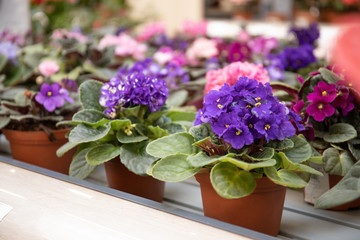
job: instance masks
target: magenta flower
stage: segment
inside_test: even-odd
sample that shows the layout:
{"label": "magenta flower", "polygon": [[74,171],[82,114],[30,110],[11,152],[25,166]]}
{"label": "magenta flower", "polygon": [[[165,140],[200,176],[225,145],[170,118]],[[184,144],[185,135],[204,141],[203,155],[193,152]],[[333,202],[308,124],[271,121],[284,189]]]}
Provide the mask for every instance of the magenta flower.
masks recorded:
{"label": "magenta flower", "polygon": [[61,87],[59,83],[54,83],[51,85],[47,83],[43,83],[41,87],[41,91],[35,96],[36,101],[44,106],[47,111],[52,112],[58,107],[60,107],[64,105],[66,100],[69,102],[73,102],[73,98],[72,100],[68,95],[68,91],[66,89],[62,88]]}
{"label": "magenta flower", "polygon": [[327,103],[329,103],[331,102],[337,97],[336,86],[335,84],[328,84],[323,81],[320,81],[317,86],[314,87],[314,92],[309,94],[307,97],[309,101],[313,102],[317,102],[319,101]]}
{"label": "magenta flower", "polygon": [[322,121],[327,117],[328,117],[332,116],[335,112],[335,108],[330,104],[326,102],[317,101],[312,103],[307,107],[306,112],[311,116],[313,116],[316,121]]}

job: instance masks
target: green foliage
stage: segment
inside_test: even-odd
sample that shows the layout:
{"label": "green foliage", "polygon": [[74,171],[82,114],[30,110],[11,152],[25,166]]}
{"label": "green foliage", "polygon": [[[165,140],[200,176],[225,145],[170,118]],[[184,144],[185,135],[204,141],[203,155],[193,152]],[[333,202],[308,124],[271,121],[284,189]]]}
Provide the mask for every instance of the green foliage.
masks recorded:
{"label": "green foliage", "polygon": [[357,137],[357,132],[355,128],[351,125],[346,123],[339,123],[331,125],[328,134],[325,135],[324,138],[325,141],[331,143],[339,143],[348,141],[353,139]]}

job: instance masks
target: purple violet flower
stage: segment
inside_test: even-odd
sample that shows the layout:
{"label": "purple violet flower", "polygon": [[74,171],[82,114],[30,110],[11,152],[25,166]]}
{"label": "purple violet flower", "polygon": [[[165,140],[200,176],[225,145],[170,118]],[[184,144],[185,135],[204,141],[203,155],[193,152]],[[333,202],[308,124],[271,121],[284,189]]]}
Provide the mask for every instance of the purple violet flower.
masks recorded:
{"label": "purple violet flower", "polygon": [[61,87],[59,83],[47,84],[49,83],[43,83],[41,87],[41,91],[35,96],[36,101],[44,106],[47,111],[52,112],[58,107],[62,107],[65,103],[65,100],[71,103],[73,100],[68,96],[68,92],[66,89],[62,88]]}
{"label": "purple violet flower", "polygon": [[223,136],[224,140],[229,143],[230,143],[232,147],[236,149],[240,149],[245,145],[249,145],[253,143],[254,139],[248,127],[243,124],[244,123],[239,122],[238,125],[233,125],[228,127]]}
{"label": "purple violet flower", "polygon": [[317,23],[312,23],[308,28],[298,27],[292,27],[290,30],[290,32],[294,33],[298,41],[298,44],[301,45],[308,44],[313,45],[316,40],[320,37],[320,33],[319,28]]}

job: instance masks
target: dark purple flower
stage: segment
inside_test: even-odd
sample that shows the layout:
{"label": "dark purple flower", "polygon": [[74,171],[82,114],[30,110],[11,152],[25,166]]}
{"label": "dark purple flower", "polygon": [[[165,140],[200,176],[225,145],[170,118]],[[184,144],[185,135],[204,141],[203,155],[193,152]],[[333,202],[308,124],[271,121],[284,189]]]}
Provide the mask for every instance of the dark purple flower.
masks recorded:
{"label": "dark purple flower", "polygon": [[[276,118],[273,116],[271,116],[265,119],[262,119],[258,121],[254,124],[254,128],[261,134],[265,137],[267,141],[270,139],[274,140],[275,139],[283,140],[284,139],[283,136],[280,136],[281,131],[280,133],[279,125]],[[295,134],[294,132],[293,136]]]}
{"label": "dark purple flower", "polygon": [[239,122],[238,125],[233,125],[228,127],[224,133],[223,136],[224,141],[230,144],[235,149],[240,149],[245,145],[249,145],[253,143],[254,139],[247,126],[246,127],[243,123]]}
{"label": "dark purple flower", "polygon": [[317,101],[319,102],[314,102],[309,105],[306,110],[307,113],[311,116],[313,116],[316,121],[323,121],[326,117],[330,117],[331,116],[335,113],[335,108],[330,104],[325,102]]}
{"label": "dark purple flower", "polygon": [[308,28],[298,27],[292,27],[290,30],[290,32],[294,33],[298,41],[299,45],[301,45],[308,44],[313,45],[315,41],[319,38],[320,34],[319,28],[317,23],[312,23]]}
{"label": "dark purple flower", "polygon": [[335,84],[328,84],[323,81],[320,81],[317,86],[314,87],[314,92],[309,94],[307,97],[309,101],[313,102],[322,101],[320,102],[330,103],[337,97],[336,86]]}
{"label": "dark purple flower", "polygon": [[226,112],[228,111],[228,107],[232,102],[232,96],[227,93],[229,92],[212,90],[205,96],[204,101],[204,106],[207,112],[203,114],[214,116],[219,116],[222,112]]}
{"label": "dark purple flower", "polygon": [[62,87],[72,92],[76,92],[78,91],[78,87],[77,83],[73,80],[65,78],[61,80],[61,83]]}
{"label": "dark purple flower", "polygon": [[69,102],[73,102],[73,100],[72,99],[68,97],[68,93],[66,89],[61,88],[60,84],[58,83],[54,83],[51,85],[47,83],[43,83],[41,87],[41,91],[35,96],[36,101],[44,106],[47,111],[52,112],[58,107],[62,107],[65,103],[65,99]]}
{"label": "dark purple flower", "polygon": [[220,137],[221,137],[228,127],[231,126],[235,125],[239,122],[239,118],[236,113],[232,112],[228,113],[221,113],[217,120],[212,123],[212,130]]}

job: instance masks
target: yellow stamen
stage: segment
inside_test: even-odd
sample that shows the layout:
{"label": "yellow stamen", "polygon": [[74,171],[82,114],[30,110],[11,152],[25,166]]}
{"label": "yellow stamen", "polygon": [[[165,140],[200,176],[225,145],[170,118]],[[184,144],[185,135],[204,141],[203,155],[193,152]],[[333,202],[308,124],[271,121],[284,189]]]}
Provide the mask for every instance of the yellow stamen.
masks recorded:
{"label": "yellow stamen", "polygon": [[352,83],[349,83],[348,86],[352,87],[353,86]]}
{"label": "yellow stamen", "polygon": [[236,135],[240,135],[241,134],[241,130],[238,130],[236,133]]}
{"label": "yellow stamen", "polygon": [[253,128],[253,124],[250,123],[248,126],[250,127],[248,128]]}
{"label": "yellow stamen", "polygon": [[266,130],[268,130],[272,127],[268,124],[266,124],[264,128]]}
{"label": "yellow stamen", "polygon": [[343,94],[340,90],[337,94],[337,96],[342,96]]}
{"label": "yellow stamen", "polygon": [[225,125],[226,128],[230,127],[228,126],[230,125]]}
{"label": "yellow stamen", "polygon": [[322,96],[326,96],[327,94],[326,90],[325,92],[324,90],[322,93]]}
{"label": "yellow stamen", "polygon": [[247,108],[251,108],[252,106],[251,105],[247,105]]}
{"label": "yellow stamen", "polygon": [[47,92],[47,95],[48,97],[52,96],[52,92],[48,91],[50,92]]}
{"label": "yellow stamen", "polygon": [[323,104],[319,104],[318,107],[318,109],[321,109],[319,110],[323,109]]}
{"label": "yellow stamen", "polygon": [[262,104],[259,102],[254,105],[257,107],[261,105]]}
{"label": "yellow stamen", "polygon": [[259,97],[255,98],[256,101],[260,101],[261,99],[261,97]]}
{"label": "yellow stamen", "polygon": [[223,106],[219,104],[216,106],[220,109],[224,108],[223,107]]}

